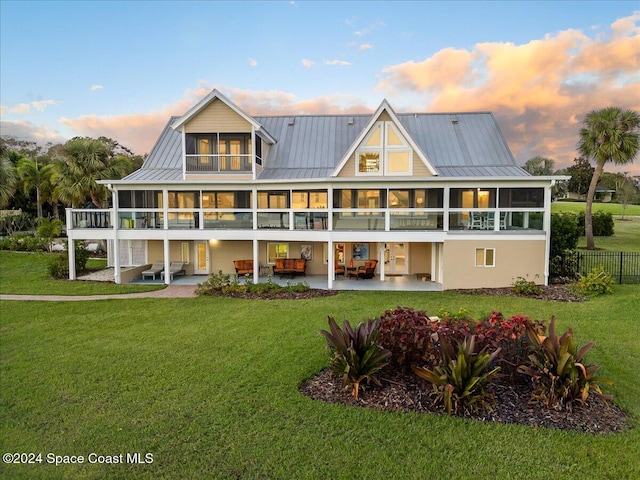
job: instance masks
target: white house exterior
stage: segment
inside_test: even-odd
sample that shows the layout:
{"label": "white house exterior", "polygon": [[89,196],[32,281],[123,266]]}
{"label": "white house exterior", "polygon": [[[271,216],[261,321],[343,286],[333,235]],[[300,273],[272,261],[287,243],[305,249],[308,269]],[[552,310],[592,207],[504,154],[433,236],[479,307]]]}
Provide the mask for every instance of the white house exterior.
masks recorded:
{"label": "white house exterior", "polygon": [[[341,115],[249,116],[215,89],[183,116],[170,119],[141,169],[120,180],[102,181],[113,193],[113,208],[105,210],[67,210],[68,240],[105,239],[109,244],[117,284],[133,280],[152,262],[184,261],[187,275],[204,275],[214,272],[234,273],[234,260],[252,259],[254,282],[280,257],[295,258],[311,254],[305,274],[326,276],[328,288],[334,288],[336,265],[360,264],[366,259],[378,259],[375,278],[366,282],[384,282],[389,276],[426,274],[445,289],[509,286],[519,275],[545,284],[548,279],[548,263],[551,191],[555,177],[533,177],[517,166],[492,113],[396,113],[385,100],[373,114]],[[70,257],[70,278],[75,278],[74,259]]]}

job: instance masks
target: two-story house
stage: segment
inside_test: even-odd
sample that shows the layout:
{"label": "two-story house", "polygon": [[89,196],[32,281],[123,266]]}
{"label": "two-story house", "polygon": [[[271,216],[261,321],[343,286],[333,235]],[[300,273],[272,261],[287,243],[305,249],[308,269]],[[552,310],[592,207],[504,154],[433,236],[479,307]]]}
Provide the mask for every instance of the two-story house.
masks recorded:
{"label": "two-story house", "polygon": [[[385,100],[373,114],[249,116],[216,89],[180,117],[170,119],[141,169],[120,180],[104,181],[113,193],[113,207],[107,210],[68,210],[67,225],[69,240],[103,239],[108,241],[117,284],[133,280],[150,262],[184,262],[187,275],[204,275],[214,272],[234,273],[234,259],[252,259],[253,279],[257,282],[279,258],[307,258],[306,274],[325,276],[328,288],[336,288],[336,268],[373,259],[378,261],[373,282],[383,282],[391,276],[425,274],[444,289],[509,286],[518,275],[546,284],[548,277],[551,190],[555,177],[533,177],[517,166],[492,113],[396,113]],[[76,278],[72,254],[69,277]]]}

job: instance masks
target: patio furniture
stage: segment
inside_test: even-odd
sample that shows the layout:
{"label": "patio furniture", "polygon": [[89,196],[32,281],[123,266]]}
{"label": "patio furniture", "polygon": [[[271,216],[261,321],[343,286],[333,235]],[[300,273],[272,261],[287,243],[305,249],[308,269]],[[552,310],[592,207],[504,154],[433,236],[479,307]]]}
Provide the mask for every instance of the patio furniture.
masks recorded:
{"label": "patio furniture", "polygon": [[335,264],[335,276],[342,275],[344,278],[345,276],[345,269],[344,265],[339,265],[336,259]]}
{"label": "patio furniture", "polygon": [[149,269],[146,270],[141,272],[142,278],[143,279],[150,276],[155,280],[157,274],[161,273],[164,269],[164,263],[162,262],[154,262]]}
{"label": "patio furniture", "polygon": [[237,260],[233,261],[235,270],[237,275],[253,275],[253,262],[252,258],[247,260]]}
{"label": "patio furniture", "polygon": [[287,258],[285,259],[276,259],[275,264],[273,270],[274,275],[277,274],[282,278],[283,275],[291,275],[292,279],[295,275],[300,274],[306,277],[306,259],[298,258]]}
{"label": "patio furniture", "polygon": [[[169,271],[171,281],[172,280],[174,276],[181,275],[185,275],[186,273],[184,269],[184,263],[182,262],[172,262],[171,261]],[[162,271],[161,276],[164,280],[166,272],[166,271]]]}
{"label": "patio furniture", "polygon": [[470,215],[470,221],[469,228],[472,229],[484,229],[484,223],[483,218],[481,214],[477,212],[471,212]]}
{"label": "patio furniture", "polygon": [[365,262],[363,266],[358,267],[356,274],[356,279],[361,279],[359,278],[368,279],[373,278],[375,274],[375,269],[377,265],[378,260],[370,260]]}

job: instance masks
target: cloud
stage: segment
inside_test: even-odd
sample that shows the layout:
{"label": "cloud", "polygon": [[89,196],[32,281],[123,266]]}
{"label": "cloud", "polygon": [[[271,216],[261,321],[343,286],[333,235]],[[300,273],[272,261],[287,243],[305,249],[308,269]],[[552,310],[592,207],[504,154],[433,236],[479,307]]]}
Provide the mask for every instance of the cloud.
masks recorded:
{"label": "cloud", "polygon": [[351,64],[350,62],[341,60],[326,60],[324,63],[327,65],[347,66],[350,66]]}
{"label": "cloud", "polygon": [[301,62],[304,68],[308,70],[310,70],[313,66],[315,63],[314,61],[307,59],[302,59]]}
{"label": "cloud", "polygon": [[10,107],[6,106],[0,107],[0,111],[2,114],[6,114],[27,115],[31,113],[32,108],[43,113],[49,105],[57,105],[58,103],[54,100],[49,100],[42,100],[34,101],[27,103],[20,103]]}
{"label": "cloud", "polygon": [[373,48],[373,46],[372,45],[368,43],[363,43],[365,44],[361,44],[358,46],[359,50],[368,50]]}
{"label": "cloud", "polygon": [[98,84],[94,85],[93,84],[90,88],[90,91],[94,91],[101,90],[104,88],[102,85],[96,85]]}
{"label": "cloud", "polygon": [[250,66],[252,67],[256,67],[258,64],[257,60],[253,59],[254,58],[249,58],[248,61]]}
{"label": "cloud", "polygon": [[589,111],[613,105],[640,111],[640,75],[638,68],[640,45],[640,11],[630,16],[616,20],[604,34],[574,30],[567,30],[519,45],[499,42],[478,43],[469,49],[446,48],[420,61],[411,61],[385,67],[376,89],[385,93],[398,110],[402,110],[403,98],[411,98],[412,109],[431,111],[492,111],[496,118],[519,164],[536,155],[554,158],[558,167],[567,167],[578,154],[575,149],[580,122]]}
{"label": "cloud", "polygon": [[25,139],[36,142],[43,145],[49,142],[54,144],[59,143],[64,143],[67,139],[56,130],[48,126],[39,126],[26,121],[4,121],[0,121],[0,131],[2,131],[2,137],[7,136],[19,139]]}

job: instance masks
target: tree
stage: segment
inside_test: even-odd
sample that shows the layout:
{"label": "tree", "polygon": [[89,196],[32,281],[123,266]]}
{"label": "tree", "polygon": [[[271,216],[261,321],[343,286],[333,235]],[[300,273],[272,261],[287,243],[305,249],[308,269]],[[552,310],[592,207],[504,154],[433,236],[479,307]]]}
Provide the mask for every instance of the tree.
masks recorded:
{"label": "tree", "polygon": [[9,205],[9,203],[13,197],[15,191],[18,177],[15,167],[10,157],[9,150],[2,145],[0,145],[0,208],[3,208]]}
{"label": "tree", "polygon": [[553,175],[554,167],[554,160],[539,156],[537,156],[528,160],[525,164],[524,169],[532,175],[537,176],[548,176]]}
{"label": "tree", "polygon": [[608,107],[601,110],[595,110],[588,113],[585,118],[579,135],[578,150],[583,156],[595,160],[596,166],[588,191],[585,213],[585,225],[586,249],[595,249],[592,221],[592,206],[597,184],[607,162],[612,162],[618,165],[622,165],[632,162],[638,153],[639,141],[640,115],[632,110],[622,110],[617,107]]}
{"label": "tree", "polygon": [[568,182],[567,187],[569,192],[577,193],[582,195],[587,193],[595,168],[591,166],[588,160],[582,157],[574,159],[574,164],[566,169],[566,174],[572,177]]}
{"label": "tree", "polygon": [[98,184],[97,180],[122,178],[130,169],[131,163],[127,157],[120,155],[114,156],[111,145],[103,140],[76,137],[65,144],[63,156],[54,162],[54,195],[63,202],[74,207],[86,204],[89,200],[98,207],[103,208],[108,206],[109,193],[106,186]]}
{"label": "tree", "polygon": [[48,159],[41,157],[36,157],[35,161],[28,158],[23,158],[19,160],[17,167],[17,171],[23,191],[28,196],[34,189],[36,194],[37,218],[43,217],[42,208],[43,202],[51,200],[52,188],[51,182],[52,172],[52,167],[46,163]]}

